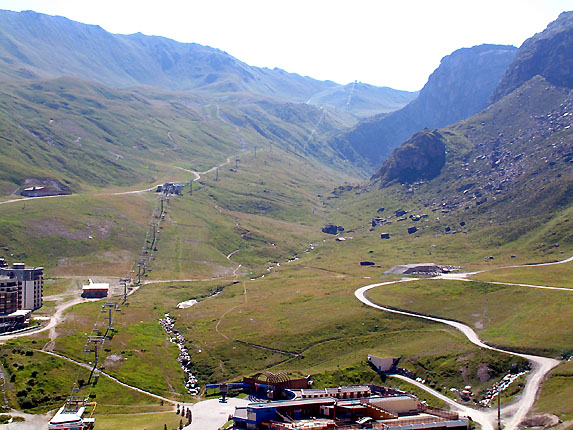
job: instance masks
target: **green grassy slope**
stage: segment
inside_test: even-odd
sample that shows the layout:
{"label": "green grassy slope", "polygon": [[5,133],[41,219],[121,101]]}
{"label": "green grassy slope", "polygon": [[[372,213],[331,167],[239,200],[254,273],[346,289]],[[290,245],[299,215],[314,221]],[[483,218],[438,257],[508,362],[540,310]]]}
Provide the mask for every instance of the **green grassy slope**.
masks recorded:
{"label": "green grassy slope", "polygon": [[0,190],[9,195],[25,178],[50,177],[58,180],[75,191],[136,185],[150,185],[177,175],[175,167],[205,169],[225,160],[229,155],[272,144],[327,162],[341,162],[334,152],[318,145],[313,136],[344,127],[349,119],[305,104],[281,103],[249,96],[233,98],[229,103],[214,101],[186,93],[170,93],[152,89],[116,90],[72,77],[28,84],[0,83],[0,129],[2,133],[0,151]]}
{"label": "green grassy slope", "polygon": [[3,255],[13,261],[24,261],[29,265],[45,266],[51,275],[100,274],[124,276],[130,269],[144,241],[149,219],[155,200],[152,195],[102,196],[90,196],[73,195],[47,199],[40,199],[0,205],[0,217],[1,245],[7,249]]}
{"label": "green grassy slope", "polygon": [[549,379],[544,383],[535,407],[535,412],[540,413],[551,413],[557,415],[561,420],[571,422],[573,419],[573,406],[570,400],[573,395],[573,363],[569,361],[557,367],[549,374]]}
{"label": "green grassy slope", "polygon": [[[369,222],[381,202],[370,197],[385,190],[363,193],[361,189],[332,194],[332,186],[345,178],[337,177],[338,172],[275,147],[242,155],[236,173],[229,170],[233,165],[220,169],[218,181],[213,171],[194,184],[194,193],[171,198],[151,268],[146,279],[220,278],[212,281],[147,284],[132,297],[132,303],[118,315],[117,332],[105,353],[123,359],[106,361],[106,369],[121,379],[177,399],[182,390],[182,376],[174,356],[174,345],[169,345],[157,321],[167,311],[177,318],[176,327],[185,335],[193,361],[193,369],[202,383],[239,378],[262,370],[285,371],[292,375],[311,374],[324,383],[364,382],[373,379],[363,363],[367,354],[402,356],[402,364],[447,394],[450,388],[472,385],[478,393],[515,366],[524,365],[502,354],[486,354],[467,342],[461,334],[441,325],[385,314],[362,306],[352,295],[356,288],[379,279],[384,269],[396,264],[438,258],[440,263],[462,264],[477,268],[491,265],[481,257],[495,252],[493,264],[537,258],[556,259],[565,248],[551,248],[550,254],[519,247],[518,259],[511,259],[512,242],[503,250],[491,251],[487,244],[480,247],[480,229],[467,234],[445,235],[428,226],[418,235],[408,235],[401,221],[388,226],[392,236],[388,242],[379,239],[380,226],[371,232]],[[74,307],[60,328],[55,350],[82,360],[84,338],[99,314],[98,303]],[[132,233],[142,240],[154,194],[129,197],[64,197],[53,201],[72,202],[76,199],[88,199],[92,206],[107,201],[141,225]],[[327,220],[342,224],[350,230],[341,235],[349,239],[340,243],[319,230]],[[508,333],[515,329],[514,322],[526,315],[534,297],[527,294],[521,306],[508,315]],[[406,204],[409,193],[396,193],[383,202],[389,212]],[[455,315],[472,307],[482,296],[460,291],[460,302],[471,305],[455,311]],[[68,273],[82,274],[82,261],[89,261],[93,256],[79,256]],[[29,207],[50,202],[53,207],[42,211],[57,213],[57,206],[48,199],[27,201]],[[196,298],[200,303],[188,309],[175,309],[178,302]],[[358,263],[366,258],[378,263],[373,267],[361,267]],[[236,273],[241,282],[234,283],[233,271],[239,263],[243,265]],[[418,225],[437,226],[437,220],[427,220]],[[555,339],[562,339],[566,332],[555,330]],[[211,291],[222,290],[216,297],[207,298]],[[62,211],[78,211],[68,203]],[[100,265],[97,273],[108,273],[105,265]],[[90,220],[96,212],[80,214]],[[341,370],[350,367],[349,380]],[[287,262],[296,253],[300,260]],[[555,349],[561,346],[533,345]],[[62,267],[48,268],[57,273]],[[229,259],[225,256],[238,249]]]}
{"label": "green grassy slope", "polygon": [[[573,347],[571,327],[568,323],[573,313],[573,294],[569,291],[541,290],[515,286],[496,285],[487,283],[440,280],[424,280],[408,283],[381,287],[369,293],[369,297],[376,303],[420,313],[462,321],[476,330],[486,342],[507,349],[533,352],[537,354],[554,356],[558,358],[573,353]],[[525,275],[520,281],[525,282],[529,279]],[[570,263],[567,269],[571,273],[572,267]],[[539,302],[544,302],[544,306],[540,309]]]}
{"label": "green grassy slope", "polygon": [[[89,371],[67,361],[45,354],[37,350],[39,343],[29,343],[24,346],[17,346],[9,344],[3,345],[1,352],[1,364],[6,373],[8,399],[13,406],[21,410],[32,413],[42,413],[59,408],[71,392],[72,385],[78,379],[87,382],[89,375]],[[148,396],[123,387],[102,376],[95,385],[86,385],[81,388],[87,395],[91,393],[91,400],[95,400],[98,404],[96,412],[103,414],[111,414],[118,413],[117,405],[122,405],[124,412],[152,411],[171,410],[170,406],[161,407],[158,401]]]}

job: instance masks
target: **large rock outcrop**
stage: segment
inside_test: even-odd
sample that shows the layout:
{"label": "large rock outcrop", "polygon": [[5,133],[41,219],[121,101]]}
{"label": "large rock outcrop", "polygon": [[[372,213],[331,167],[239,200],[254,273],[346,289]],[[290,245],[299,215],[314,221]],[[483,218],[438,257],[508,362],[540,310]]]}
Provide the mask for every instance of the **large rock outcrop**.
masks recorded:
{"label": "large rock outcrop", "polygon": [[440,65],[432,74],[416,99],[400,110],[384,116],[377,116],[361,122],[349,131],[334,137],[331,142],[347,159],[354,160],[364,158],[375,169],[391,154],[393,149],[400,145],[415,133],[426,128],[440,128],[475,114],[488,106],[492,93],[498,84],[504,72],[515,56],[517,48],[503,45],[482,45],[469,48],[460,49],[443,58]]}
{"label": "large rock outcrop", "polygon": [[446,148],[441,134],[436,131],[425,130],[417,133],[401,146],[395,149],[390,158],[386,160],[382,166],[371,179],[375,180],[380,179],[382,186],[394,181],[407,182],[414,182],[421,179],[431,179],[437,176],[440,172],[445,163],[446,155]]}

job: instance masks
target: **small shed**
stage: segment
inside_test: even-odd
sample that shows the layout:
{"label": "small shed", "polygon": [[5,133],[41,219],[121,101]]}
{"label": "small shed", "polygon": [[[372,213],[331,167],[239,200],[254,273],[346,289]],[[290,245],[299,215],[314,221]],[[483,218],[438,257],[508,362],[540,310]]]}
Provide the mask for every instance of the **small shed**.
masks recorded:
{"label": "small shed", "polygon": [[395,372],[397,365],[400,360],[400,357],[380,357],[368,355],[368,361],[371,365],[375,367],[378,372]]}
{"label": "small shed", "polygon": [[82,297],[87,298],[103,298],[108,296],[109,290],[109,283],[95,283],[90,279],[88,285],[83,285],[82,290]]}

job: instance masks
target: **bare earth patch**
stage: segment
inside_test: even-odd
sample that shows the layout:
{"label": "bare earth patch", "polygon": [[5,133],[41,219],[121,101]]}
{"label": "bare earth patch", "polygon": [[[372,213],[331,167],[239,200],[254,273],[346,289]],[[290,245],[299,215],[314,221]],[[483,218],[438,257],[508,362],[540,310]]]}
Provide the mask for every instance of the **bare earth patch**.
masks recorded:
{"label": "bare earth patch", "polygon": [[115,223],[106,219],[99,219],[95,221],[89,221],[86,223],[77,223],[71,220],[64,220],[53,217],[38,219],[33,222],[28,222],[26,226],[29,235],[33,237],[42,237],[54,235],[61,236],[67,239],[74,240],[88,240],[96,237],[100,239],[108,238]]}

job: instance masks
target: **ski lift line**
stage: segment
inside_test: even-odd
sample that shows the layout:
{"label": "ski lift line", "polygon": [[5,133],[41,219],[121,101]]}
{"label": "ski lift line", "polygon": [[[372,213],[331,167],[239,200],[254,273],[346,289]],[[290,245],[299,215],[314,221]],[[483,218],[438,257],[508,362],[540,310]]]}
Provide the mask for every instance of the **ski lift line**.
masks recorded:
{"label": "ski lift line", "polygon": [[[79,378],[81,367],[88,368],[86,356],[88,352],[88,347],[92,342],[94,345],[94,364],[91,370],[90,379],[92,375],[99,377],[97,354],[98,343],[101,344],[101,351],[104,351],[103,346],[106,340],[107,335],[112,328],[111,325],[111,316],[112,306],[116,313],[120,310],[119,305],[119,300],[114,301],[110,300],[101,308],[105,311],[105,306],[111,305],[108,308],[108,326],[104,336],[88,336],[88,340],[84,346],[83,357],[84,364],[76,362],[79,366],[75,381],[72,387],[72,393],[79,392]],[[162,203],[154,207],[148,225],[142,249],[146,249],[147,241],[150,236],[150,229],[153,228],[154,238],[151,248],[147,253],[152,258],[157,240],[156,235],[157,231],[160,227],[165,211],[163,203],[164,199],[162,194],[157,200]],[[142,252],[137,260],[132,264],[131,269],[124,278],[131,278],[131,274],[136,267],[140,267],[142,260],[145,261],[145,252]],[[91,332],[94,333],[102,333],[98,327],[100,323],[101,312],[99,312]],[[104,373],[109,378],[123,385],[125,385],[116,379]],[[159,210],[159,216],[156,222],[155,212]],[[324,115],[324,110],[317,124],[317,127]],[[106,360],[102,353],[99,360]],[[89,390],[88,399],[91,394],[92,386]],[[119,322],[119,317],[115,317],[114,321]],[[158,397],[150,393],[147,394]]]}
{"label": "ski lift line", "polygon": [[[154,220],[156,210],[159,210],[159,205],[156,205],[153,210],[150,218],[149,227],[146,233],[146,237],[144,241],[144,246],[146,245],[147,239],[150,235],[150,228],[158,229],[161,223],[164,211],[161,212],[159,219],[156,223]],[[94,323],[92,330],[93,333],[100,332],[102,331],[97,327],[100,325],[101,312],[99,312]],[[75,381],[72,388],[72,392],[79,391],[79,379],[81,370],[81,366],[78,370]],[[92,375],[97,371],[97,361],[94,360],[94,366],[92,369]],[[84,348],[84,362],[86,362],[86,348],[90,343],[89,339]],[[119,303],[113,303],[113,309],[117,312],[119,309]],[[132,271],[138,264],[138,263],[142,258],[140,258],[132,264]],[[105,336],[101,342],[101,348],[103,353],[103,346],[105,342]],[[128,272],[125,278],[130,278],[130,272]],[[93,387],[90,387],[88,397],[91,393]],[[104,356],[100,356],[100,359],[106,360]],[[106,335],[108,334],[109,326],[106,330]],[[114,318],[118,322],[119,318]],[[97,349],[97,344],[93,347]],[[153,249],[152,247],[151,253],[153,253]],[[143,257],[143,253],[139,256]],[[110,315],[111,313],[111,307],[110,309]]]}
{"label": "ski lift line", "polygon": [[[113,299],[105,303],[103,309],[105,313],[105,306],[110,305],[108,316],[108,325],[104,336],[88,336],[88,340],[84,346],[83,355],[84,364],[88,362],[86,355],[88,354],[90,344],[94,344],[94,363],[90,375],[90,381],[92,376],[99,377],[97,350],[99,344],[101,344],[101,353],[104,351],[103,345],[110,330],[112,330],[111,323],[111,316],[112,306],[116,313],[120,310],[118,300],[113,301]],[[148,255],[153,256],[153,250],[157,241],[156,234],[161,224],[165,212],[163,204],[158,204],[153,208],[142,249],[146,248],[148,236],[150,238],[150,229],[153,229],[154,236],[154,240]],[[79,366],[74,383],[71,390],[73,394],[79,393],[81,387],[79,383],[80,374],[82,367],[88,368],[88,364]],[[100,323],[101,312],[99,311],[91,332],[97,334],[103,332],[98,327]],[[131,278],[131,274],[135,267],[139,265],[141,260],[144,260],[144,251],[133,264],[130,271],[126,274],[125,278]],[[88,398],[91,396],[93,384],[89,384],[90,386],[88,394]],[[159,210],[159,217],[156,222],[155,212]],[[159,196],[157,200],[163,203],[163,196]],[[99,359],[105,361],[105,356],[102,354]],[[116,314],[115,322],[120,322]]]}
{"label": "ski lift line", "polygon": [[351,100],[354,90],[356,83],[356,81],[355,80],[352,84],[349,95],[347,101],[346,106],[348,110]]}
{"label": "ski lift line", "polygon": [[[74,391],[74,387],[78,386],[78,391],[79,389],[79,381],[81,369],[80,367],[76,375],[75,381],[72,387],[72,394]],[[99,312],[98,315],[96,319],[96,321],[92,329],[92,333],[96,331],[99,322],[100,314]],[[86,359],[86,350],[89,343],[89,341],[84,345],[83,360],[85,363]]]}
{"label": "ski lift line", "polygon": [[[87,363],[86,355],[88,352],[88,347],[92,342],[94,345],[94,352],[95,354],[93,367],[91,368],[90,381],[92,376],[99,377],[100,372],[97,368],[98,363],[97,354],[98,342],[101,346],[102,354],[104,350],[103,346],[106,340],[107,335],[111,329],[111,314],[112,306],[116,313],[120,310],[119,305],[119,300],[115,301],[111,300],[103,306],[104,313],[107,305],[111,305],[108,310],[109,323],[104,336],[96,336],[97,340],[93,342],[93,337],[88,336],[88,340],[84,346],[83,357],[84,363]],[[165,213],[163,202],[164,201],[163,194],[156,199],[162,203],[154,207],[148,225],[142,249],[146,249],[147,241],[150,236],[150,229],[153,228],[154,238],[151,248],[147,253],[151,258],[154,253],[154,248],[157,241],[156,233],[158,232]],[[72,393],[80,392],[79,382],[81,367],[88,368],[88,364],[76,363],[80,365],[76,376],[76,380],[72,387]],[[146,252],[142,252],[139,258],[132,264],[131,269],[124,278],[131,278],[131,275],[136,267],[140,267],[141,261],[146,259],[145,256]],[[102,333],[98,327],[100,323],[101,312],[99,312],[91,332],[94,333]],[[125,385],[116,379],[104,373],[109,378],[123,385]],[[318,126],[324,116],[324,110],[316,126]],[[93,386],[89,389],[88,399],[91,394]],[[155,214],[159,210],[159,216],[157,220]],[[116,314],[115,322],[119,322],[119,318]],[[103,353],[99,359],[105,361]],[[148,392],[148,395],[156,396]]]}
{"label": "ski lift line", "polygon": [[316,124],[314,126],[308,138],[307,139],[307,143],[311,140],[316,130],[322,121],[326,114],[326,109],[322,109],[322,112],[320,117]]}

